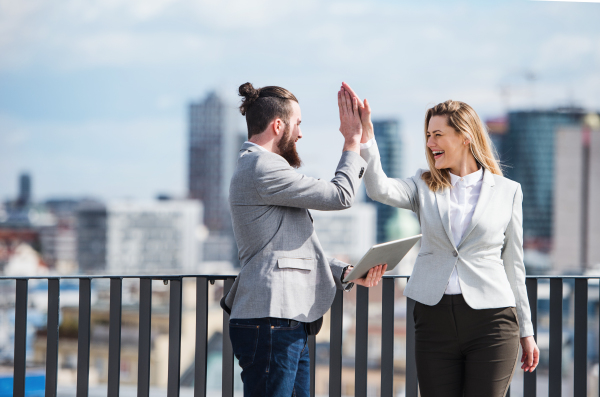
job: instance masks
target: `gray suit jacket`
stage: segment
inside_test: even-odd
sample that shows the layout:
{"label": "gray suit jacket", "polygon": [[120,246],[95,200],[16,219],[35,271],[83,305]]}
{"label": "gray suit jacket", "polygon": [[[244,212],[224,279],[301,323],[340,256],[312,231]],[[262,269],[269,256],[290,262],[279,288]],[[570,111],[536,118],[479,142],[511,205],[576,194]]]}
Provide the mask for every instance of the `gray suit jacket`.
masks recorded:
{"label": "gray suit jacket", "polygon": [[252,318],[273,317],[291,319],[304,322],[311,322],[319,318],[331,307],[337,288],[342,288],[340,278],[342,270],[347,264],[337,260],[327,258],[315,233],[308,209],[325,210],[342,210],[351,206],[367,164],[356,152],[343,152],[334,177],[331,181],[322,181],[300,174],[290,166],[284,158],[274,153],[263,151],[253,145],[245,143],[240,150],[236,169],[231,181],[229,197],[234,233],[238,248],[241,270],[224,302],[231,310],[231,318]]}
{"label": "gray suit jacket", "polygon": [[525,282],[525,270],[523,261],[522,194],[520,184],[485,170],[480,195],[470,224],[464,234],[461,243],[456,246],[450,229],[448,188],[437,192],[431,191],[420,176],[427,170],[419,170],[415,176],[404,180],[388,178],[382,170],[377,143],[360,152],[368,164],[364,179],[368,196],[372,199],[392,206],[411,210],[417,214],[422,230],[421,248],[411,276],[404,292],[406,296],[427,305],[435,305],[441,300],[453,270],[456,264],[464,299],[473,309],[516,307],[521,337],[533,335],[533,329]]}

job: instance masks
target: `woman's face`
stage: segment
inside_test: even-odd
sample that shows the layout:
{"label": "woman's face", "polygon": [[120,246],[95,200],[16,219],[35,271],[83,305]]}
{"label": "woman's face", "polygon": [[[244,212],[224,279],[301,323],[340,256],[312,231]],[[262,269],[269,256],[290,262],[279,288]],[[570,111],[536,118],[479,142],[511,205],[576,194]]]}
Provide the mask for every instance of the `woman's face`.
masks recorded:
{"label": "woman's face", "polygon": [[465,145],[465,138],[448,125],[446,116],[434,116],[430,119],[427,131],[427,148],[433,152],[436,169],[458,169],[463,158],[467,155],[469,145]]}

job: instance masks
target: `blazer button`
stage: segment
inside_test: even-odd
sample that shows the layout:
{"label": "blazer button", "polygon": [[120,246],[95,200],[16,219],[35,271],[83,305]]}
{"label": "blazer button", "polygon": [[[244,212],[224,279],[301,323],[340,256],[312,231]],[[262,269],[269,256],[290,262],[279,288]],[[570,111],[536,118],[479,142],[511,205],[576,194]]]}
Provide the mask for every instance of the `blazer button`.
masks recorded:
{"label": "blazer button", "polygon": [[454,257],[457,257],[458,256],[458,252],[454,251],[453,254]]}

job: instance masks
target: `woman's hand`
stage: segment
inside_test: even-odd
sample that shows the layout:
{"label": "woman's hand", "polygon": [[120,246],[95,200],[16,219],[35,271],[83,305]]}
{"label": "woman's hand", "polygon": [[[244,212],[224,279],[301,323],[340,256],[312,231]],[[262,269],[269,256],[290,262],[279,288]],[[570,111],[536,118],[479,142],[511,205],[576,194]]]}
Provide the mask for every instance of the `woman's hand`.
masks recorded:
{"label": "woman's hand", "polygon": [[348,92],[342,89],[338,93],[338,103],[340,119],[340,131],[344,137],[345,141],[344,147],[344,151],[354,151],[360,154],[360,143],[362,135],[362,128],[361,121],[358,110],[358,101],[356,98],[352,98]]}
{"label": "woman's hand", "polygon": [[530,336],[519,339],[522,347],[523,353],[521,360],[523,364],[521,368],[526,372],[533,372],[537,366],[539,362],[539,350],[533,336]]}
{"label": "woman's hand", "polygon": [[[366,287],[372,287],[377,285],[381,279],[387,268],[387,264],[382,264],[371,268],[365,277],[353,280],[351,280],[354,284],[359,285]],[[346,274],[344,274],[344,278],[349,274],[352,269],[351,265],[346,271]]]}
{"label": "woman's hand", "polygon": [[343,82],[342,85],[342,89],[349,92],[352,97],[357,99],[358,104],[358,108],[361,120],[363,131],[361,139],[361,143],[365,143],[374,138],[374,132],[373,125],[371,119],[371,109],[369,104],[366,98],[363,103],[358,96],[347,83]]}

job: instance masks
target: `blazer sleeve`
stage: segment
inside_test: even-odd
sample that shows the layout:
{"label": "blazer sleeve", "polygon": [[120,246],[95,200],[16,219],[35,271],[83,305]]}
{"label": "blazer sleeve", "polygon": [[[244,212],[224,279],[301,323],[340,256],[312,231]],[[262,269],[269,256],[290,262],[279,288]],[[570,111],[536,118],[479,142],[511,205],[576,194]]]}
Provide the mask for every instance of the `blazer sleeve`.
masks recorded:
{"label": "blazer sleeve", "polygon": [[367,163],[355,152],[345,151],[342,155],[333,179],[328,181],[312,178],[297,172],[282,157],[272,154],[265,154],[258,157],[255,170],[256,174],[254,181],[256,190],[266,205],[273,205],[320,210],[340,210],[350,208],[353,202]]}
{"label": "blazer sleeve", "polygon": [[525,337],[534,335],[533,326],[531,320],[531,315],[525,280],[526,275],[523,258],[523,238],[522,215],[522,206],[523,196],[520,184],[519,184],[515,193],[512,211],[512,216],[505,233],[505,239],[502,251],[502,258],[505,270],[514,295],[516,303],[516,307],[520,328],[520,336]]}
{"label": "blazer sleeve", "polygon": [[341,281],[342,273],[343,270],[348,264],[337,259],[333,258],[327,258],[336,286],[339,289],[343,289],[343,286]]}
{"label": "blazer sleeve", "polygon": [[388,178],[382,168],[378,146],[375,140],[369,148],[361,150],[361,156],[367,163],[367,168],[365,174],[365,183],[367,194],[371,199],[387,205],[410,210],[414,212],[418,212],[418,194],[416,184],[412,178],[401,180],[403,179]]}

